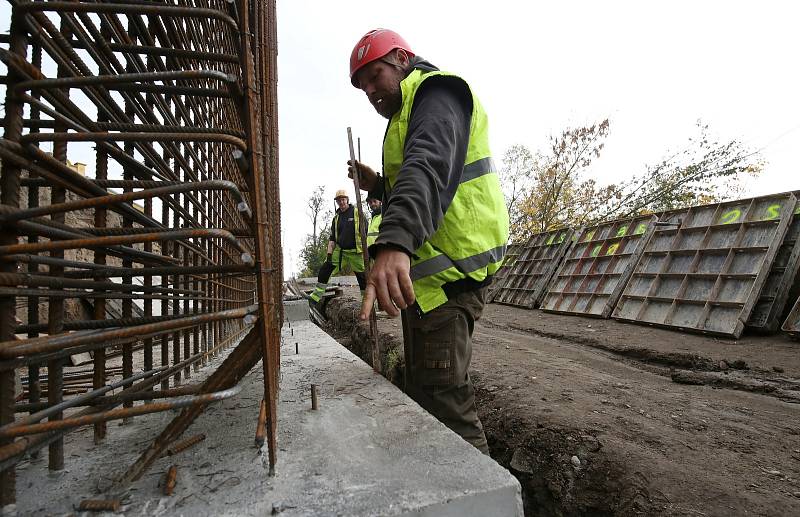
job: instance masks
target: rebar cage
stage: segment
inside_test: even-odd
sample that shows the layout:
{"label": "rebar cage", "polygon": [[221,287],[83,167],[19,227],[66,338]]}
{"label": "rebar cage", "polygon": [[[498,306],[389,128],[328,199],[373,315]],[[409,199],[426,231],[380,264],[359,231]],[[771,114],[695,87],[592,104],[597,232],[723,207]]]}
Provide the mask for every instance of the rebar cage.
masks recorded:
{"label": "rebar cage", "polygon": [[[5,108],[0,155],[0,464],[0,506],[15,502],[15,464],[26,455],[48,446],[50,470],[64,469],[63,433],[92,424],[96,443],[104,441],[107,421],[179,407],[185,408],[117,482],[134,481],[191,423],[208,403],[234,395],[237,382],[261,360],[263,364],[269,465],[275,467],[276,391],[282,304],[276,84],[275,0],[187,0],[35,1],[10,0],[10,32],[0,37],[0,57],[5,65]],[[199,368],[224,350],[228,357],[202,383],[192,382]]]}

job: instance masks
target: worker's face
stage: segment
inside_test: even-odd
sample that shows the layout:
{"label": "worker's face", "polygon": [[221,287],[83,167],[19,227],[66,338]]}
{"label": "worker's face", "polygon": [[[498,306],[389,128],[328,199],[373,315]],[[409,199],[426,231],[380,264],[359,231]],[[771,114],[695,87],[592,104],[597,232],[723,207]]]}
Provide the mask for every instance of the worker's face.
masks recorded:
{"label": "worker's face", "polygon": [[384,58],[372,62],[366,65],[357,72],[356,77],[358,86],[367,96],[369,101],[378,113],[385,118],[389,119],[400,109],[402,102],[400,83],[405,77],[405,72],[409,63],[409,57],[401,48],[388,54]]}
{"label": "worker's face", "polygon": [[340,211],[344,210],[348,207],[349,203],[349,198],[345,197],[342,196],[335,199],[335,201]]}
{"label": "worker's face", "polygon": [[375,210],[381,206],[381,201],[377,199],[371,198],[367,201],[368,205],[371,210]]}

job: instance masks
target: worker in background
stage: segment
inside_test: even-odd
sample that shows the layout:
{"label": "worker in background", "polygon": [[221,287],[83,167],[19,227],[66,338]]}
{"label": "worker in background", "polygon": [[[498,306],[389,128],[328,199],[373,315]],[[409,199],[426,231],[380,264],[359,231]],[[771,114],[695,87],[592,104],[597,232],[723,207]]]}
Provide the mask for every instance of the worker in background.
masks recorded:
{"label": "worker in background", "polygon": [[349,202],[349,198],[345,190],[337,190],[334,198],[337,208],[330,229],[330,237],[327,247],[327,255],[325,263],[320,268],[316,286],[310,297],[310,305],[318,304],[326,290],[330,277],[337,274],[343,269],[349,267],[355,273],[360,289],[363,295],[366,285],[361,241],[359,237],[360,224],[358,211]]}
{"label": "worker in background", "polygon": [[487,287],[502,262],[508,238],[508,214],[489,147],[487,115],[468,84],[458,76],[442,71],[415,54],[400,34],[382,28],[368,33],[355,45],[350,58],[350,83],[363,91],[376,111],[389,121],[383,143],[383,176],[366,165],[348,162],[350,177],[358,169],[362,188],[384,201],[378,239],[367,249],[374,260],[359,317],[366,319],[375,299],[392,318],[402,313],[406,372],[406,392],[424,408],[482,452],[489,453],[486,438],[476,410],[474,390],[468,371],[472,353],[471,340],[475,322],[482,315]]}
{"label": "worker in background", "polygon": [[371,217],[367,232],[366,241],[368,247],[375,243],[377,238],[382,217],[382,203],[380,199],[368,195],[366,201],[369,207]]}

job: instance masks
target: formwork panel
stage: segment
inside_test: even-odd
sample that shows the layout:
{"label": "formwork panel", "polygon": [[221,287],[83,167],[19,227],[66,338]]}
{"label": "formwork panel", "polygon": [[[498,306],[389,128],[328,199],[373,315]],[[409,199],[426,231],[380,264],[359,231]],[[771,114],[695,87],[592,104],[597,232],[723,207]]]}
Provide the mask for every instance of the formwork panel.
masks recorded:
{"label": "formwork panel", "polygon": [[798,298],[795,303],[786,320],[782,326],[782,330],[796,337],[800,337],[800,298]]}
{"label": "formwork panel", "polygon": [[781,318],[792,299],[790,292],[797,279],[797,274],[800,267],[800,200],[795,205],[794,215],[768,275],[767,279],[756,304],[746,324],[748,328],[761,332],[772,332],[777,330],[782,322]]}
{"label": "formwork panel", "polygon": [[582,229],[577,234],[574,245],[567,251],[565,258],[554,277],[541,304],[541,308],[546,311],[595,316],[604,318],[609,316],[648,240],[653,233],[657,219],[654,215],[614,221]]}
{"label": "formwork panel", "polygon": [[517,243],[513,243],[508,245],[502,266],[500,268],[495,274],[487,296],[487,303],[492,303],[508,279],[508,275],[513,268],[516,261],[519,255],[522,245]]}
{"label": "formwork panel", "polygon": [[533,308],[537,307],[556,269],[572,243],[574,230],[566,228],[535,234],[520,248],[519,255],[504,284],[494,298],[495,302],[527,308]]}
{"label": "formwork panel", "polygon": [[[760,293],[793,215],[796,198],[790,193],[691,208],[666,214],[646,248],[612,315],[616,319],[739,337]],[[660,271],[655,271],[654,264],[660,264]]]}

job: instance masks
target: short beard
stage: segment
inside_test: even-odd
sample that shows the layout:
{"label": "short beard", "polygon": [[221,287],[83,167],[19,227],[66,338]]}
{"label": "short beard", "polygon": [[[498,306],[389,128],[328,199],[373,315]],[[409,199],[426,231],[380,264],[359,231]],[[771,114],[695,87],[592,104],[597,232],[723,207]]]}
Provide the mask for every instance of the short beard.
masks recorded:
{"label": "short beard", "polygon": [[383,102],[374,106],[379,115],[387,119],[391,119],[394,114],[399,111],[402,105],[402,96],[398,86],[398,90],[384,97]]}

